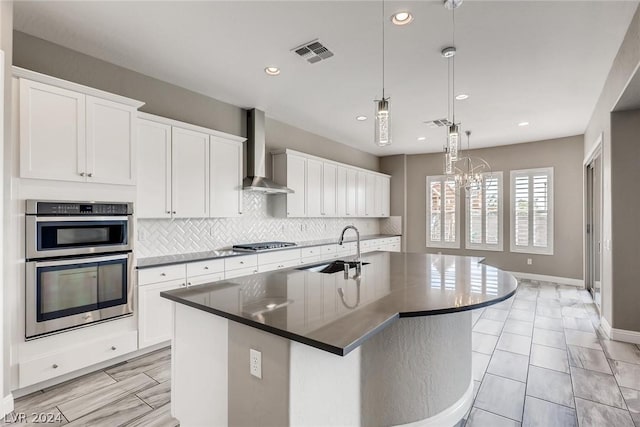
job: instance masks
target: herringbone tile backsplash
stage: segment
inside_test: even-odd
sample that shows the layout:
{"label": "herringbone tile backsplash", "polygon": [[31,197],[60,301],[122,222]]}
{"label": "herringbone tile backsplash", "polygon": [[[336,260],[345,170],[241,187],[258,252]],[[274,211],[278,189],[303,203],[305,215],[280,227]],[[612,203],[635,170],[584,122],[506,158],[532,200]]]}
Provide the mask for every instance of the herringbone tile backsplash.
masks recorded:
{"label": "herringbone tile backsplash", "polygon": [[254,193],[245,192],[243,202],[243,216],[236,218],[200,218],[167,220],[169,219],[141,219],[137,221],[137,229],[138,239],[136,243],[135,252],[138,257],[145,257],[207,251],[230,248],[233,244],[274,240],[296,242],[337,237],[344,226],[350,224],[355,225],[363,235],[380,233],[379,219],[323,218],[309,218],[289,219],[272,217],[269,213],[270,196]]}

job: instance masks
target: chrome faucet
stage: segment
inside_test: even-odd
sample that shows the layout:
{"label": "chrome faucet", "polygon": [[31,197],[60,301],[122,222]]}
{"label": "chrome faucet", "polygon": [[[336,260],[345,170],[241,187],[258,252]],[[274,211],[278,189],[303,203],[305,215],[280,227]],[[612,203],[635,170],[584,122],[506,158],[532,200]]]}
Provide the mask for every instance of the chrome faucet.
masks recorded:
{"label": "chrome faucet", "polygon": [[349,229],[353,229],[355,231],[357,239],[357,250],[355,262],[356,262],[356,275],[359,276],[361,272],[362,267],[361,256],[360,235],[359,231],[356,227],[352,225],[347,225],[342,231],[337,245],[342,245],[344,240],[344,236],[345,232]]}

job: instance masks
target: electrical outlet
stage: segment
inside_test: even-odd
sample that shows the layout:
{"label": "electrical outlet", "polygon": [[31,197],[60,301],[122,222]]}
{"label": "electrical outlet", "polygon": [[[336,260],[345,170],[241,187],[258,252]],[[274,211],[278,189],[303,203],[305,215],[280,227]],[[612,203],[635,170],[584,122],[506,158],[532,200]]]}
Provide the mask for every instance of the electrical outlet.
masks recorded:
{"label": "electrical outlet", "polygon": [[261,352],[250,348],[250,374],[262,380],[261,357]]}
{"label": "electrical outlet", "polygon": [[527,265],[532,265],[532,258],[527,258]]}

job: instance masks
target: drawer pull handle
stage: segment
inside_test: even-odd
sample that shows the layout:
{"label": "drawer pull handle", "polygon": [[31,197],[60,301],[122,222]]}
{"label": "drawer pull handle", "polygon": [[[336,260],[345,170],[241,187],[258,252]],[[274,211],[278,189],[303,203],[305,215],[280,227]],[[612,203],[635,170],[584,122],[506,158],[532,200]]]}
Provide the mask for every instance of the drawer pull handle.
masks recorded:
{"label": "drawer pull handle", "polygon": [[111,349],[113,351],[114,351],[118,348],[116,346],[112,346]]}
{"label": "drawer pull handle", "polygon": [[91,177],[93,176],[93,173],[87,173],[89,174],[86,176]]}
{"label": "drawer pull handle", "polygon": [[159,274],[164,277],[165,275],[166,277],[166,273],[162,272],[164,273]]}
{"label": "drawer pull handle", "polygon": [[171,214],[171,211],[166,211],[166,214]]}
{"label": "drawer pull handle", "polygon": [[172,215],[173,213],[175,216],[176,212],[177,211],[172,211]]}
{"label": "drawer pull handle", "polygon": [[244,261],[240,261],[240,264],[244,264]]}
{"label": "drawer pull handle", "polygon": [[186,287],[186,285],[187,284],[184,283],[180,284],[180,287]]}
{"label": "drawer pull handle", "polygon": [[53,369],[57,369],[58,367],[58,365],[57,364],[53,364],[52,367]]}
{"label": "drawer pull handle", "polygon": [[85,176],[85,173],[84,172],[80,172],[79,175],[83,177]]}
{"label": "drawer pull handle", "polygon": [[207,270],[210,268],[207,266],[205,266],[204,269]]}
{"label": "drawer pull handle", "polygon": [[192,286],[192,284],[193,283],[189,282],[187,284],[188,287]]}

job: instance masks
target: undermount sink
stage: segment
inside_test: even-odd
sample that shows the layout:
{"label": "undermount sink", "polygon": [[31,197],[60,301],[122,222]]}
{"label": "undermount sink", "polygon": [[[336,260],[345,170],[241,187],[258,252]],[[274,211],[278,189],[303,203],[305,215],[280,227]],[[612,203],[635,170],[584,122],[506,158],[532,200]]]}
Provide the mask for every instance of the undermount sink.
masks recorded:
{"label": "undermount sink", "polygon": [[[326,263],[313,265],[298,268],[298,270],[303,270],[328,274],[331,274],[344,271],[344,265],[348,264],[350,268],[355,268],[357,263],[354,261],[348,261],[338,260],[330,263]],[[362,262],[362,265],[367,265],[371,263],[366,262]]]}

